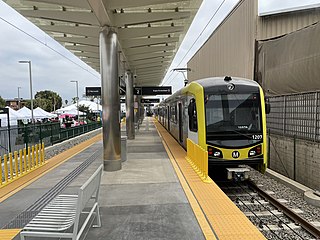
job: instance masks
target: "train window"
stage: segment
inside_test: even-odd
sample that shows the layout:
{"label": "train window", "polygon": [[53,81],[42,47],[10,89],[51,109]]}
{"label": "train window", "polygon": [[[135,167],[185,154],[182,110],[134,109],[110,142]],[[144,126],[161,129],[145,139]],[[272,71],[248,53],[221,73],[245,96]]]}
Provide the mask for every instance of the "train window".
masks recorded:
{"label": "train window", "polygon": [[190,131],[197,132],[198,128],[197,123],[197,115],[196,106],[196,102],[194,98],[193,97],[190,101],[190,102],[188,106],[189,125],[189,127]]}
{"label": "train window", "polygon": [[170,116],[171,116],[170,120],[175,123],[177,123],[177,106],[175,105],[173,106],[171,106],[170,109]]}

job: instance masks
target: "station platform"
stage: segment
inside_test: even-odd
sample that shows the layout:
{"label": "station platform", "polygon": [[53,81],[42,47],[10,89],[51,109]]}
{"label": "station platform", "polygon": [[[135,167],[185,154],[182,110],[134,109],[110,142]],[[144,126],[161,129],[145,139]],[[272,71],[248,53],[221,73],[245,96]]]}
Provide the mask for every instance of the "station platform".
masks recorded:
{"label": "station platform", "polygon": [[[114,172],[103,172],[100,189],[100,209],[102,224],[102,228],[90,228],[84,239],[226,239],[265,239],[263,236],[217,186],[213,183],[203,183],[184,159],[187,154],[163,127],[151,118],[146,118],[143,123],[137,131],[135,140],[127,140],[127,161],[122,163],[122,170]],[[63,193],[76,193],[77,189],[82,185],[102,162],[102,143],[101,135],[92,140],[82,143],[82,145],[66,151],[62,157],[60,153],[55,158],[66,158],[52,170],[35,180],[24,184],[24,187],[16,191],[0,202],[0,239],[20,239],[19,234],[20,229],[28,222],[28,218],[49,199],[49,193],[58,190]]]}

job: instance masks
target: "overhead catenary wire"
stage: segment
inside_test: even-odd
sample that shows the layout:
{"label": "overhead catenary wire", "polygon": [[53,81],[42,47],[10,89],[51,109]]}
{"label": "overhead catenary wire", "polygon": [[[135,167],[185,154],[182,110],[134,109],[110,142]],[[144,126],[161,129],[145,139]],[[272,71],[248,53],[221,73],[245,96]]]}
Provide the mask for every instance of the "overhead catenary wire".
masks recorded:
{"label": "overhead catenary wire", "polygon": [[0,19],[4,22],[8,24],[16,29],[30,37],[35,40],[41,44],[45,46],[67,60],[76,65],[90,74],[96,78],[100,80],[100,77],[96,76],[93,72],[80,65],[80,64],[66,56],[58,51],[52,47],[43,42],[39,39],[30,34],[12,23],[8,21],[2,17],[0,15]]}
{"label": "overhead catenary wire", "polygon": [[[176,66],[176,67],[180,67],[180,65],[189,53],[196,43],[200,38],[209,25],[212,21],[213,19],[217,14],[225,2],[227,0],[223,0],[218,7],[207,23],[198,36],[192,44],[181,60]],[[173,76],[174,72],[172,72],[169,77],[168,77],[166,81],[165,81],[160,85],[163,86],[164,84],[168,84],[172,82],[173,80],[177,75],[174,78],[170,79]]]}

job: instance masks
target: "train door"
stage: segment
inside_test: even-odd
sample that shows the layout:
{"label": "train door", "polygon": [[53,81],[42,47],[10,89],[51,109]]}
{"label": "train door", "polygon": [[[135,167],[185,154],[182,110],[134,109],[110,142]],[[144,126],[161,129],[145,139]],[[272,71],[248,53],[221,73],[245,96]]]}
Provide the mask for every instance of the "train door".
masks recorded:
{"label": "train door", "polygon": [[194,142],[194,143],[198,144],[198,125],[197,116],[196,101],[194,97],[190,96],[188,98],[189,102],[188,103],[188,138]]}
{"label": "train door", "polygon": [[167,128],[170,133],[170,106],[167,106]]}
{"label": "train door", "polygon": [[183,140],[183,110],[182,105],[179,101],[178,107],[179,117],[179,140],[182,144]]}

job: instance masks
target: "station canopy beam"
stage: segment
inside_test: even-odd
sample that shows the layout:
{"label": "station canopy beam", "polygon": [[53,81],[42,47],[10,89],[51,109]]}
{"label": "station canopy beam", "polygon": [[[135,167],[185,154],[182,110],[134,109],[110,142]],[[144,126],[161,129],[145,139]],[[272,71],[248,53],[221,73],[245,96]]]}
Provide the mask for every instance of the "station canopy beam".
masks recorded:
{"label": "station canopy beam", "polygon": [[[32,0],[3,0],[8,4],[14,8],[59,42],[94,69],[100,73],[99,52],[99,33],[102,26],[110,26],[116,29],[118,37],[118,46],[120,54],[120,59],[124,59],[125,65],[125,70],[129,70],[138,76],[133,80],[135,84],[142,79],[144,84],[156,86],[160,84],[183,38],[191,23],[196,12],[201,4],[202,0]],[[154,73],[153,77],[149,76]]]}

